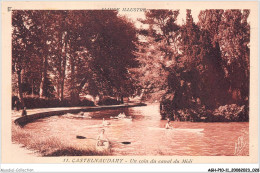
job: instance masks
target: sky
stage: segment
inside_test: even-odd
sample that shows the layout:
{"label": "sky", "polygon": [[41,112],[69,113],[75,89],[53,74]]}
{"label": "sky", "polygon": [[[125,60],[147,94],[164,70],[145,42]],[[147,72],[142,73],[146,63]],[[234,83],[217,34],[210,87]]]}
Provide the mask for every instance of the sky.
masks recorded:
{"label": "sky", "polygon": [[[120,10],[119,13],[121,15],[126,16],[131,19],[135,22],[137,27],[141,27],[140,22],[137,21],[138,18],[144,19],[145,17],[144,12],[129,12]],[[180,13],[178,17],[177,23],[180,25],[181,25],[185,22],[186,18],[186,9],[180,9]],[[194,21],[196,24],[198,20],[198,17],[200,10],[191,9],[191,13]]]}

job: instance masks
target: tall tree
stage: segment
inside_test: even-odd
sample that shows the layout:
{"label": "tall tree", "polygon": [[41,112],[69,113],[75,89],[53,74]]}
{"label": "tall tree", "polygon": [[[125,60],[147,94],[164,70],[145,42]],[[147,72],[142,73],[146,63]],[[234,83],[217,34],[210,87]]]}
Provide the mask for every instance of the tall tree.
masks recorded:
{"label": "tall tree", "polygon": [[[20,101],[24,106],[23,95],[23,88],[22,83],[24,80],[26,74],[28,79],[28,77],[35,77],[35,75],[32,75],[39,72],[37,67],[39,67],[37,63],[38,61],[39,63],[39,58],[36,50],[34,49],[36,48],[34,42],[36,38],[30,30],[30,28],[33,26],[32,19],[29,17],[33,15],[31,11],[20,11],[15,10],[13,11],[12,12],[12,25],[13,29],[12,38],[12,70],[14,75],[16,72],[17,78],[18,95],[20,100]],[[34,80],[32,80],[32,84]]]}
{"label": "tall tree", "polygon": [[[128,93],[132,87],[132,84],[126,82],[130,79],[130,75],[127,70],[132,67],[136,66],[135,56],[133,52],[136,48],[135,42],[137,41],[136,32],[134,25],[125,18],[121,18],[117,16],[117,12],[113,11],[100,11],[89,11],[88,16],[88,20],[84,25],[83,29],[84,31],[82,36],[81,42],[84,41],[83,45],[86,49],[84,54],[87,55],[85,61],[83,60],[90,69],[84,72],[93,74],[85,74],[85,76],[81,82],[81,85],[86,84],[89,92],[95,95],[98,91],[101,95],[116,96],[130,95],[132,93]],[[94,89],[92,93],[92,89]]]}
{"label": "tall tree", "polygon": [[218,34],[221,51],[222,58],[225,63],[226,78],[228,79],[229,83],[229,90],[232,95],[232,100],[239,104],[248,103],[249,87],[249,55],[250,51],[249,47],[250,37],[250,27],[247,21],[249,14],[250,10],[225,10],[222,16],[220,25],[219,26],[219,34]]}
{"label": "tall tree", "polygon": [[140,29],[139,33],[140,43],[138,44],[139,48],[138,52],[136,53],[140,64],[139,68],[132,69],[132,72],[135,77],[135,81],[138,81],[139,85],[139,89],[146,93],[147,96],[150,93],[160,93],[159,97],[164,93],[165,93],[168,86],[167,83],[167,77],[170,71],[170,66],[175,65],[178,58],[178,47],[177,49],[179,32],[180,27],[176,24],[179,11],[167,10],[149,10],[145,12],[146,19],[141,21],[147,28]]}

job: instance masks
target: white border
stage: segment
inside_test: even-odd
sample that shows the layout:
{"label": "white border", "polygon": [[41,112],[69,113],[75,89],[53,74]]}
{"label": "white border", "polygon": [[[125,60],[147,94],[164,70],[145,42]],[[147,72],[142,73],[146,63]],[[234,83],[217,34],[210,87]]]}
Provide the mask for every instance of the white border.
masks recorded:
{"label": "white border", "polygon": [[[208,172],[208,168],[225,168],[223,169],[229,168],[230,170],[233,168],[248,168],[252,169],[255,168],[259,168],[259,161],[258,164],[169,164],[165,165],[161,164],[106,164],[1,164],[0,169],[10,169],[15,171],[13,172],[22,172],[22,169],[33,169],[33,172]],[[0,76],[1,84],[0,89],[2,92],[2,72],[0,69]],[[260,39],[259,28],[259,22],[258,25],[258,44]],[[0,28],[2,38],[2,22]],[[2,53],[0,62],[2,68]],[[258,9],[260,9],[260,4],[258,0]],[[259,90],[259,78],[258,80],[258,92]],[[259,130],[259,118],[258,120],[258,132]],[[241,1],[239,0],[228,0],[231,1]],[[0,157],[0,163],[2,163],[2,159]],[[142,0],[145,1],[154,1],[152,0]],[[191,0],[181,0],[184,1],[193,1]],[[0,14],[1,20],[2,21],[2,14]],[[258,145],[259,143],[259,134],[258,136]],[[23,1],[21,0],[12,0],[15,1]],[[259,57],[259,49],[258,51],[258,59]],[[0,93],[0,97],[2,97],[2,93]],[[40,0],[43,1],[50,1],[48,0]],[[55,0],[58,1],[65,1],[63,0]],[[2,2],[0,6],[2,9]],[[258,19],[260,16],[258,12]],[[0,51],[2,52],[2,45]],[[258,161],[259,159],[259,152],[258,154]],[[226,1],[224,0],[217,0],[220,1]],[[1,46],[2,44],[2,39],[1,39]],[[260,71],[258,68],[258,74]],[[1,104],[1,102],[0,109],[2,109]],[[3,0],[8,1],[10,0]],[[2,121],[2,114],[1,119]],[[30,1],[36,1],[32,0]],[[79,0],[77,1],[83,1]],[[205,1],[211,1],[207,0]],[[100,0],[95,0],[98,1]],[[258,66],[259,68],[259,63]],[[259,106],[258,109],[259,111]],[[1,155],[1,150],[0,153]],[[28,172],[30,171],[25,171]]]}

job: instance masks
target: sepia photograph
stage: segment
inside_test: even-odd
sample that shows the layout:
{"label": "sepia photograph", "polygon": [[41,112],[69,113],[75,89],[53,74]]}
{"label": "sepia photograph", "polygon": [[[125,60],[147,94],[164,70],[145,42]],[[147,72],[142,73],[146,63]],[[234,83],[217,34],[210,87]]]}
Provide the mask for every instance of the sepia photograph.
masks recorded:
{"label": "sepia photograph", "polygon": [[[11,7],[7,9],[10,16],[10,63],[7,64],[11,74],[9,90],[10,107],[4,107],[9,110],[10,135],[13,151],[26,158],[36,159],[41,158],[62,158],[58,162],[67,163],[77,162],[81,163],[135,163],[134,159],[124,161],[121,157],[138,157],[151,158],[159,156],[168,158],[153,163],[193,163],[193,159],[177,160],[173,157],[217,156],[249,158],[253,154],[249,147],[257,145],[258,137],[256,143],[250,143],[251,136],[256,132],[250,130],[252,118],[258,118],[252,112],[257,106],[252,107],[251,79],[255,80],[251,75],[252,62],[252,9],[243,7],[239,8],[183,8],[171,6],[170,8],[148,8],[141,6],[130,7],[126,6],[102,6],[92,9],[59,9],[51,8],[39,9],[29,8],[22,9]],[[78,156],[87,156],[84,162]],[[152,163],[143,159],[141,163]]]}
{"label": "sepia photograph", "polygon": [[[180,10],[148,10],[136,21],[113,10],[12,10],[12,115],[14,122],[12,129],[12,141],[34,151],[41,156],[122,155],[188,155],[192,156],[223,155],[249,155],[248,141],[249,99],[249,76],[250,26],[247,20],[251,10],[202,10],[193,18],[191,10],[186,10],[186,15],[180,25],[178,21]],[[226,136],[232,136],[230,140],[226,140]],[[193,22],[196,16],[197,22]]]}

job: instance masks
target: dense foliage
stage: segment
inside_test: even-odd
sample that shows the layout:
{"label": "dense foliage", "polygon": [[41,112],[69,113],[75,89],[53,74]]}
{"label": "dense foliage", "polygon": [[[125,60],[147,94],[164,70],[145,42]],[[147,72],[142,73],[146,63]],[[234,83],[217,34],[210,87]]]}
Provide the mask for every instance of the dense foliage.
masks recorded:
{"label": "dense foliage", "polygon": [[105,96],[119,97],[130,96],[134,91],[134,87],[127,69],[136,67],[137,63],[133,53],[136,49],[137,36],[134,25],[125,18],[119,17],[115,11],[94,10],[84,11],[64,11],[14,10],[12,16],[12,24],[13,28],[12,43],[13,91],[24,105],[23,95],[37,95],[42,98],[49,98],[54,97],[62,101],[66,98],[75,104],[80,101],[80,95]]}
{"label": "dense foliage", "polygon": [[[146,39],[140,43],[138,55],[138,59],[141,64],[139,68],[133,70],[137,81],[139,79],[139,85],[142,86],[143,92],[153,94],[155,90],[159,90],[161,101],[161,107],[162,119],[167,117],[172,119],[198,121],[205,114],[214,116],[214,110],[223,105],[236,104],[238,108],[243,105],[248,109],[249,83],[249,50],[250,28],[247,19],[249,15],[249,10],[202,10],[198,16],[199,21],[195,24],[190,10],[186,10],[186,22],[182,25],[177,25],[177,17],[180,11],[166,10],[150,10],[146,12],[146,19],[140,21],[147,26],[146,29],[140,29],[139,34]],[[248,111],[243,112],[248,116]],[[249,118],[243,118],[244,121]]]}
{"label": "dense foliage", "polygon": [[178,24],[179,10],[146,10],[144,19],[139,19],[143,26],[137,29],[129,19],[119,16],[116,11],[96,10],[83,11],[78,10],[64,11],[14,10],[12,16],[13,31],[12,36],[12,69],[13,93],[18,96],[24,106],[24,95],[38,96],[42,99],[57,99],[62,103],[67,100],[72,105],[78,105],[82,103],[80,96],[88,95],[104,97],[104,101],[100,99],[99,104],[118,104],[122,102],[123,97],[138,96],[145,100],[151,99],[160,101],[162,118],[168,117],[172,119],[196,121],[207,120],[248,121],[249,93],[249,86],[250,26],[247,20],[250,13],[250,10],[201,10],[198,18],[198,22],[194,22],[191,10],[186,10],[186,20],[182,25]]}

